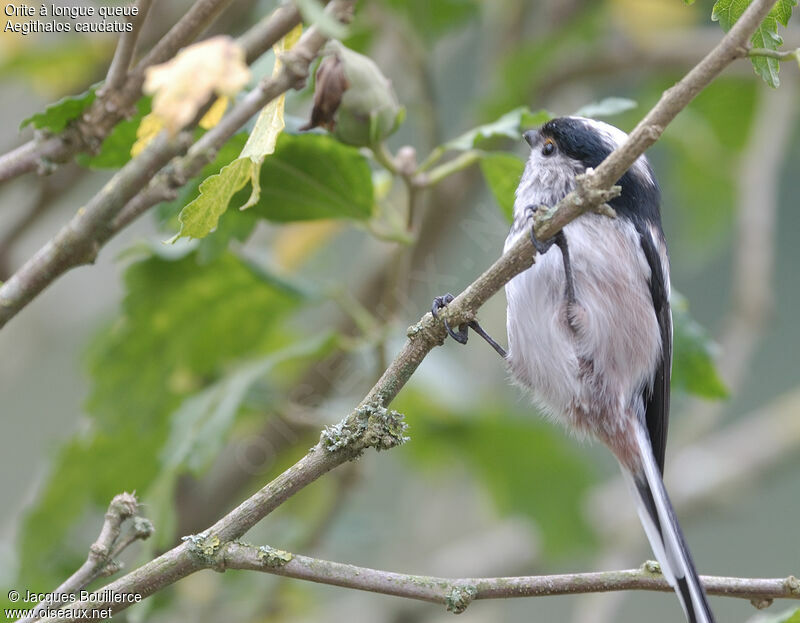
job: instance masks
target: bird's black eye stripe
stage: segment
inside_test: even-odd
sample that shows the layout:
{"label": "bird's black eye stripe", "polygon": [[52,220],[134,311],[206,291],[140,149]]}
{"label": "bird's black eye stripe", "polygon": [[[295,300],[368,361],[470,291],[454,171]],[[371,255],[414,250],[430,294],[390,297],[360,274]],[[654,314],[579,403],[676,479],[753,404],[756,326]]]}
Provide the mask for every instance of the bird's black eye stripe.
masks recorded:
{"label": "bird's black eye stripe", "polygon": [[551,138],[547,138],[544,142],[541,153],[545,156],[549,156],[555,153],[556,148],[555,143]]}

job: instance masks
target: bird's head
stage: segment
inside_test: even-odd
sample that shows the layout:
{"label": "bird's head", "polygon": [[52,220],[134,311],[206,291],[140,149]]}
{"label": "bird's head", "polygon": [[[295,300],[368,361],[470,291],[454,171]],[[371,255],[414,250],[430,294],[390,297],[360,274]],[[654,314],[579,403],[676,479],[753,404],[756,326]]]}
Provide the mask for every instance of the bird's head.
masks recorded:
{"label": "bird's head", "polygon": [[[579,117],[561,117],[550,120],[538,129],[526,131],[523,136],[532,149],[518,190],[515,208],[541,204],[552,206],[574,188],[574,178],[588,169],[597,167],[607,156],[627,139],[627,134],[614,126],[596,120]],[[647,158],[642,155],[617,183],[622,187],[622,194],[610,203],[621,216],[659,221],[660,190]]]}

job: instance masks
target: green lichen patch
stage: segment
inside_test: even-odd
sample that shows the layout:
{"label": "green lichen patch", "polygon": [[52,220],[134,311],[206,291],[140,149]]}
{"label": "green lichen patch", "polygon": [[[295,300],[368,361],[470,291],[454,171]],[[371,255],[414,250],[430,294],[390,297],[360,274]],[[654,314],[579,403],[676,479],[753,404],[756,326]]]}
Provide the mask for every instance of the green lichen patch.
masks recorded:
{"label": "green lichen patch", "polygon": [[648,573],[657,575],[661,575],[662,573],[660,564],[658,562],[651,560],[647,560],[641,567],[642,571]]}
{"label": "green lichen patch", "polygon": [[154,526],[150,520],[143,517],[137,516],[133,518],[133,531],[138,539],[147,539],[153,534],[155,530]]}
{"label": "green lichen patch", "polygon": [[410,438],[405,434],[408,427],[402,415],[396,411],[388,409],[379,403],[362,405],[346,418],[334,425],[329,426],[324,429],[321,436],[321,442],[327,450],[332,452],[348,448],[358,454],[368,447],[373,447],[377,450],[389,449],[406,442]]}
{"label": "green lichen patch", "polygon": [[389,410],[381,406],[373,411],[369,418],[365,441],[368,446],[373,447],[378,451],[392,448],[401,445],[410,439],[406,434],[408,427],[402,414],[394,410]]}
{"label": "green lichen patch", "polygon": [[272,568],[280,567],[286,564],[293,559],[293,554],[287,551],[273,548],[267,545],[263,545],[258,548],[258,557],[263,565]]}
{"label": "green lichen patch", "polygon": [[181,540],[188,543],[190,552],[205,563],[210,564],[214,564],[214,558],[222,543],[216,535],[198,534],[200,535],[192,535],[184,536]]}
{"label": "green lichen patch", "polygon": [[445,603],[448,611],[458,614],[463,613],[477,595],[477,588],[468,584],[467,586],[455,587],[447,594]]}

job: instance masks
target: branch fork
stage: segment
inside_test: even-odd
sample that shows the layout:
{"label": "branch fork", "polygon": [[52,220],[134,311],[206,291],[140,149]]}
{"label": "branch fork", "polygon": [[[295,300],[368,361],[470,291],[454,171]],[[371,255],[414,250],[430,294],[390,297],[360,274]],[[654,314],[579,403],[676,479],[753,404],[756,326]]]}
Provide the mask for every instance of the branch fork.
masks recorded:
{"label": "branch fork", "polygon": [[[58,595],[71,595],[83,589],[96,579],[112,575],[122,569],[122,564],[113,559],[135,541],[148,539],[154,531],[152,523],[138,514],[140,509],[138,502],[134,494],[122,493],[113,498],[106,512],[103,525],[96,541],[90,546],[87,558],[82,566],[53,592],[53,597],[39,603],[30,615],[19,621],[19,623],[31,623],[39,619],[40,613],[57,602],[55,598]],[[125,521],[131,521],[127,535],[122,536],[122,528]]]}

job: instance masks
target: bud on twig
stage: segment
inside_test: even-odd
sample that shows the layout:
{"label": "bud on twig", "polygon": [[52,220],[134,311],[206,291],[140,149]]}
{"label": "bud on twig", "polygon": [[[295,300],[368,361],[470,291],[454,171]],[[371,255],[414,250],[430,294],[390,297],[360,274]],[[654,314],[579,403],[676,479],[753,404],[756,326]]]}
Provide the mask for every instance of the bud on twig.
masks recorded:
{"label": "bud on twig", "polygon": [[399,104],[391,83],[372,60],[347,48],[337,41],[330,41],[326,47],[325,56],[317,72],[313,107],[310,122],[299,129],[306,130],[321,126],[329,130],[343,143],[359,146],[373,146],[392,134],[403,120],[404,110]]}

